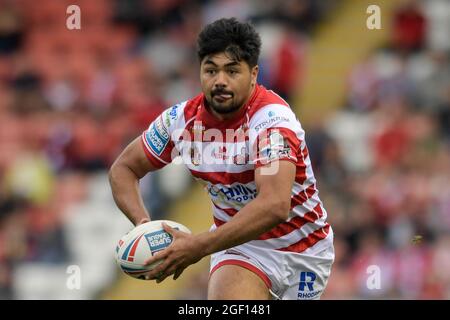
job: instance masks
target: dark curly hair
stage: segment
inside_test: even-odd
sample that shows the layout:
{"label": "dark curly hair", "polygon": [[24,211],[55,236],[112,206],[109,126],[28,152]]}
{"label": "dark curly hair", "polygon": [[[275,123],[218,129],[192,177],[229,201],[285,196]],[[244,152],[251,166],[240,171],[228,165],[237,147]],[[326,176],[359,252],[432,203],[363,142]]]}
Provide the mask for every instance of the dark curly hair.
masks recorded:
{"label": "dark curly hair", "polygon": [[260,52],[261,44],[261,40],[259,35],[250,23],[241,23],[235,18],[223,18],[206,25],[199,35],[197,43],[198,49],[197,53],[200,61],[201,62],[205,56],[221,52],[225,52],[238,62],[242,60],[248,63],[250,67],[254,67],[257,64]]}

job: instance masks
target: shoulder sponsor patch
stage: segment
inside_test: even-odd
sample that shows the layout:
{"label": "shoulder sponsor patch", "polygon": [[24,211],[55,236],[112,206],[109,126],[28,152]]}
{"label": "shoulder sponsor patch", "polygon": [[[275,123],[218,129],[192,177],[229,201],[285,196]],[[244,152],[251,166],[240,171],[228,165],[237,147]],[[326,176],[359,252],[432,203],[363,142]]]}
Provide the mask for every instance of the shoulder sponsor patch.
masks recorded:
{"label": "shoulder sponsor patch", "polygon": [[145,139],[148,145],[156,155],[160,156],[169,142],[169,135],[166,129],[163,124],[162,117],[158,117],[152,124],[151,126],[145,134]]}
{"label": "shoulder sponsor patch", "polygon": [[260,141],[259,148],[259,155],[260,159],[264,162],[268,162],[277,159],[282,159],[286,158],[296,160],[292,150],[289,146],[286,140],[280,132],[276,131],[272,131],[267,138]]}
{"label": "shoulder sponsor patch", "polygon": [[269,134],[269,142],[270,146],[272,149],[283,148],[285,145],[284,137],[278,131],[274,131]]}

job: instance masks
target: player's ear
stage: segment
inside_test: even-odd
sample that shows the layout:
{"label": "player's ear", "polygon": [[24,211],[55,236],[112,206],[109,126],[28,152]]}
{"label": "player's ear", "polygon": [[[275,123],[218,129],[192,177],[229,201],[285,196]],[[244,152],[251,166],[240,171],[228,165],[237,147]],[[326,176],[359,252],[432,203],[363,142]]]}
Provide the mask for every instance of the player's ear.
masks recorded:
{"label": "player's ear", "polygon": [[252,68],[251,69],[252,85],[253,87],[256,83],[259,70],[259,67],[260,66],[256,65]]}

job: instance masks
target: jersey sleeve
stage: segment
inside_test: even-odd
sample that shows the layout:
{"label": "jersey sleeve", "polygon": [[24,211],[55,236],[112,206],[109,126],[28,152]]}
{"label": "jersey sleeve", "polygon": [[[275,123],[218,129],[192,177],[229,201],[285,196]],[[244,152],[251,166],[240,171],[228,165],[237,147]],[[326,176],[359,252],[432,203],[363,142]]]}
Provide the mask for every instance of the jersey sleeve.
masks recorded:
{"label": "jersey sleeve", "polygon": [[289,161],[296,164],[300,155],[300,148],[304,133],[298,120],[290,108],[286,106],[274,104],[261,108],[252,118],[250,122],[250,156],[256,168],[266,165],[276,160]]}
{"label": "jersey sleeve", "polygon": [[182,113],[182,104],[179,104],[167,109],[158,116],[141,135],[142,146],[148,159],[153,166],[158,169],[163,167],[172,161],[174,150],[174,143],[172,140],[172,133],[176,128],[180,117]]}

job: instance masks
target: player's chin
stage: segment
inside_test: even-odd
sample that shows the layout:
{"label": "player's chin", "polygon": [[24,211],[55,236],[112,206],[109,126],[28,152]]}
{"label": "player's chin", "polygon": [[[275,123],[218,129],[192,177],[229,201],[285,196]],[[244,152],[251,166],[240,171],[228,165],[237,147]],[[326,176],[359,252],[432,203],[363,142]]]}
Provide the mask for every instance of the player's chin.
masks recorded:
{"label": "player's chin", "polygon": [[224,114],[230,113],[234,111],[234,104],[232,100],[231,99],[228,101],[220,102],[214,101],[213,105],[212,103],[213,108],[217,113]]}
{"label": "player's chin", "polygon": [[230,114],[236,110],[233,108],[223,108],[219,110],[216,110],[216,112],[222,115],[225,115]]}

